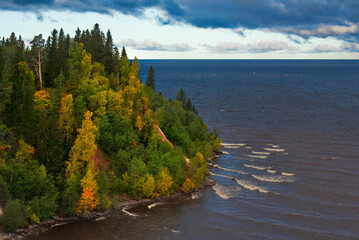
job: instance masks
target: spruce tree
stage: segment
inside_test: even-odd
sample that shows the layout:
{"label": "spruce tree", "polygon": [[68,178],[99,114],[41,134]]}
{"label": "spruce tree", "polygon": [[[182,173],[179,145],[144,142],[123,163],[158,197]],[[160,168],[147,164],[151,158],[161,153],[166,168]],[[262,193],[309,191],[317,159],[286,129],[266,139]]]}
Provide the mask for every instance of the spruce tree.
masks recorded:
{"label": "spruce tree", "polygon": [[146,85],[154,89],[155,89],[155,73],[153,68],[151,64],[151,66],[150,66],[147,74],[147,78]]}
{"label": "spruce tree", "polygon": [[124,46],[121,53],[120,64],[120,84],[122,87],[127,85],[129,80],[130,74],[130,62],[129,62],[125,48]]}
{"label": "spruce tree", "polygon": [[183,106],[186,104],[186,97],[183,89],[182,88],[177,92],[176,99],[177,100],[179,101],[182,102]]}

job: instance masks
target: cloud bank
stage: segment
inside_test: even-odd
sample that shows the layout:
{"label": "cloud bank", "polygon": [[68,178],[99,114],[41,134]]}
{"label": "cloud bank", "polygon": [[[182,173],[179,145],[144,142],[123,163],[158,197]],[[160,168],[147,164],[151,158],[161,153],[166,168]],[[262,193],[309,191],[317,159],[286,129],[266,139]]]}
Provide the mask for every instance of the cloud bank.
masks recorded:
{"label": "cloud bank", "polygon": [[217,44],[213,46],[207,45],[207,49],[213,52],[226,52],[228,53],[243,52],[258,53],[271,52],[284,50],[289,51],[294,51],[299,50],[298,48],[291,46],[286,42],[275,40],[268,40],[256,39],[250,44],[244,44],[237,42],[222,42]]}
{"label": "cloud bank", "polygon": [[178,52],[191,51],[195,48],[191,48],[188,44],[184,43],[172,44],[164,44],[150,40],[140,41],[136,41],[132,39],[128,39],[120,42],[116,44],[120,47],[124,46],[133,48],[137,50],[158,51],[169,51]]}
{"label": "cloud bank", "polygon": [[309,37],[314,36],[318,37],[337,36],[353,36],[358,39],[359,7],[359,0],[299,0],[228,0],[224,1],[220,0],[131,0],[90,0],[88,1],[78,0],[0,0],[0,9],[18,11],[31,11],[38,12],[49,9],[67,10],[78,12],[97,12],[105,14],[111,14],[115,11],[141,17],[146,9],[155,8],[166,13],[168,19],[159,19],[161,23],[166,24],[173,22],[181,22],[202,28],[223,28],[236,29],[240,28],[253,29],[269,29],[273,31],[293,34],[304,37]]}

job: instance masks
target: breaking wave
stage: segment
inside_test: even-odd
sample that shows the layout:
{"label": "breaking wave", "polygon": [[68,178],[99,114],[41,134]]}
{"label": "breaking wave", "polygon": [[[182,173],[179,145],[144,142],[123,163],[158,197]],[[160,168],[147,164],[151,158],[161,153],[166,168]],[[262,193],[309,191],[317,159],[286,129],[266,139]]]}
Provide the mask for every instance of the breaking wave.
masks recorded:
{"label": "breaking wave", "polygon": [[235,172],[240,174],[247,175],[248,173],[238,170],[225,168],[217,165],[218,164],[210,164],[208,165],[215,167],[213,168],[217,168],[225,171]]}
{"label": "breaking wave", "polygon": [[253,154],[266,155],[270,155],[270,152],[262,152],[252,151]]}
{"label": "breaking wave", "polygon": [[264,148],[264,150],[275,152],[284,152],[285,150],[286,149],[274,148]]}
{"label": "breaking wave", "polygon": [[270,182],[278,183],[287,182],[292,182],[294,179],[282,176],[274,175],[267,176],[263,175],[262,176],[256,175],[251,175],[255,178],[261,181]]}
{"label": "breaking wave", "polygon": [[262,193],[268,193],[269,191],[267,189],[257,186],[250,182],[245,180],[236,179],[237,183],[244,188],[252,191],[258,191]]}
{"label": "breaking wave", "polygon": [[273,148],[279,148],[280,146],[281,145],[268,144],[266,145],[269,146]]}
{"label": "breaking wave", "polygon": [[273,170],[268,169],[267,172],[274,174],[277,173],[275,172],[277,171]]}
{"label": "breaking wave", "polygon": [[128,215],[134,217],[140,216],[139,215],[132,213],[131,213],[127,211],[129,209],[127,208],[123,208],[122,211],[123,212]]}
{"label": "breaking wave", "polygon": [[228,188],[227,190],[224,186],[217,184],[213,186],[213,189],[218,196],[224,199],[229,199],[231,197],[228,193]]}
{"label": "breaking wave", "polygon": [[293,173],[282,172],[282,175],[285,176],[295,176],[295,174]]}
{"label": "breaking wave", "polygon": [[148,209],[150,209],[156,206],[164,204],[160,202],[158,202],[148,205]]}
{"label": "breaking wave", "polygon": [[268,158],[268,155],[244,155],[244,156],[252,158],[258,158],[263,159]]}
{"label": "breaking wave", "polygon": [[271,167],[258,166],[254,165],[244,164],[245,167],[250,168],[256,169],[259,170],[265,170],[270,168]]}

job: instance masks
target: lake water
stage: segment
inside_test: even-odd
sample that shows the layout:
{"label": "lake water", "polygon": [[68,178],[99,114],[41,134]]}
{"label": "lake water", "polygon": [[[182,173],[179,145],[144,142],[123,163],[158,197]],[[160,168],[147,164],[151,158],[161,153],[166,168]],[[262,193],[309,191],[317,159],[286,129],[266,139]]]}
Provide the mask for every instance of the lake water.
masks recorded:
{"label": "lake water", "polygon": [[216,160],[212,178],[218,182],[215,186],[200,196],[194,196],[190,199],[170,202],[150,208],[146,206],[130,209],[116,217],[99,222],[81,222],[58,227],[42,235],[30,239],[207,239],[359,239],[359,61],[288,61],[284,60],[250,61],[214,60],[202,61],[163,60],[151,61],[141,61],[141,75],[143,80],[150,65],[155,69],[157,89],[162,92],[165,96],[175,98],[177,91],[182,87],[210,128],[218,128],[224,144],[222,148],[223,154]]}

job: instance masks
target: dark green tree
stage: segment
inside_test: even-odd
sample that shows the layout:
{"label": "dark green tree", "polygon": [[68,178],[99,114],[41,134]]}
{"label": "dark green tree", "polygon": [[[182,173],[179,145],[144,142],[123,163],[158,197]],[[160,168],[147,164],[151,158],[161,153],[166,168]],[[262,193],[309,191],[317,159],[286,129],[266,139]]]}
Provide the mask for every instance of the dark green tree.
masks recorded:
{"label": "dark green tree", "polygon": [[183,89],[182,88],[177,92],[176,99],[177,100],[179,101],[182,102],[183,106],[186,104],[186,97]]}
{"label": "dark green tree", "polygon": [[146,85],[154,89],[155,89],[155,73],[153,68],[151,64],[151,66],[150,66],[147,74],[147,78]]}
{"label": "dark green tree", "polygon": [[120,64],[120,85],[125,86],[128,84],[130,75],[130,62],[128,59],[126,51],[124,46],[121,53]]}

